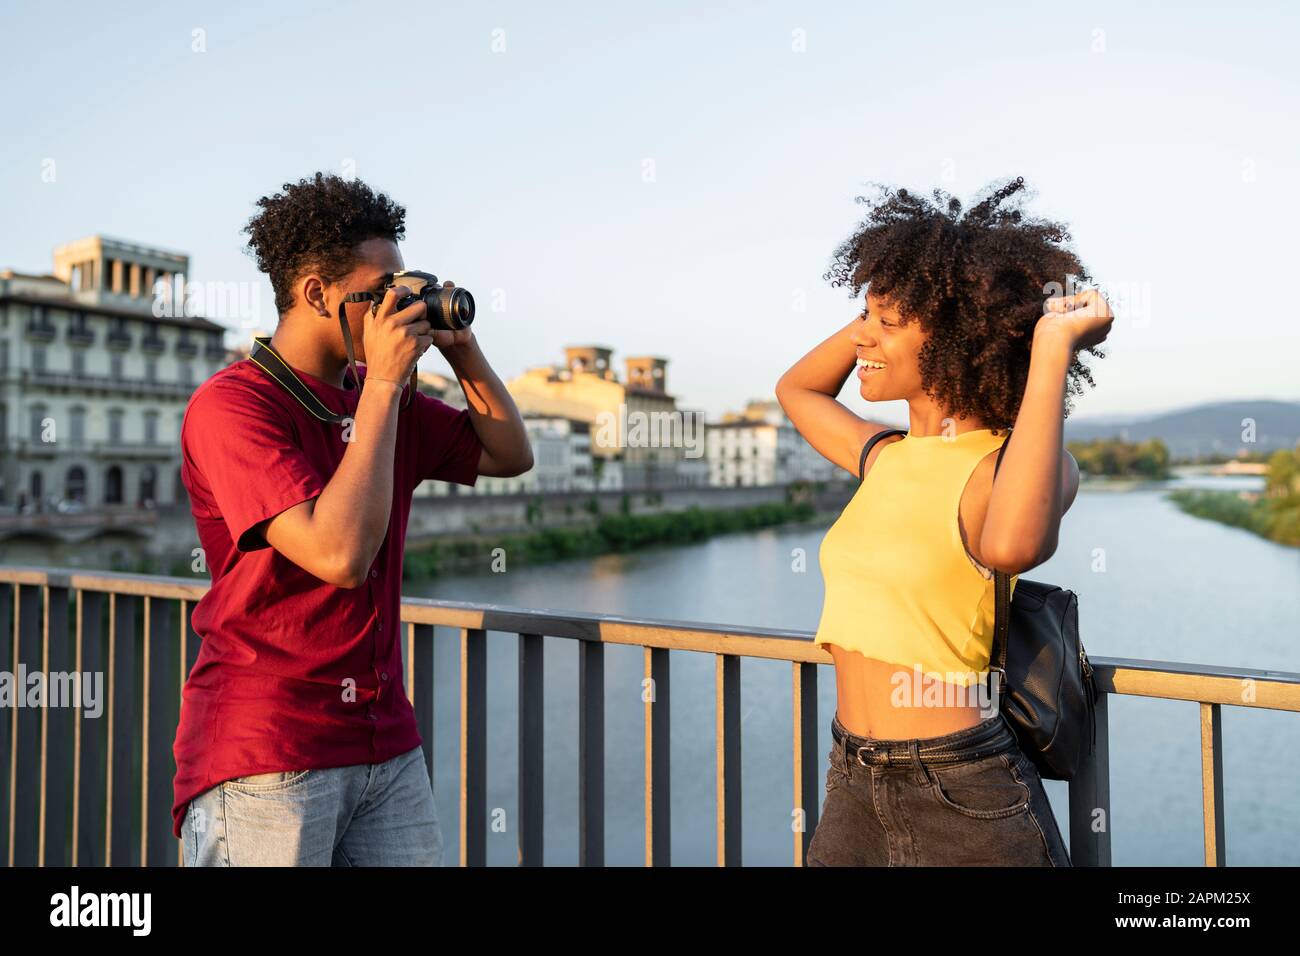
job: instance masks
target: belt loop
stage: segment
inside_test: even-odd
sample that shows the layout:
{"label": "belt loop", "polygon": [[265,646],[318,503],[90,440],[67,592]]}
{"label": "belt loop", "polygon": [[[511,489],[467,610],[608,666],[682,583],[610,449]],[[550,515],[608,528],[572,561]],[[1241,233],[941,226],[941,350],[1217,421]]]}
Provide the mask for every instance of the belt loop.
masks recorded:
{"label": "belt loop", "polygon": [[837,753],[844,765],[846,778],[850,774],[847,757],[847,730],[838,722],[838,712],[833,716],[832,727],[832,762]]}
{"label": "belt loop", "polygon": [[928,769],[921,760],[919,753],[919,744],[917,739],[911,739],[908,743],[908,748],[911,761],[916,771],[916,775],[918,780],[928,784],[932,783]]}

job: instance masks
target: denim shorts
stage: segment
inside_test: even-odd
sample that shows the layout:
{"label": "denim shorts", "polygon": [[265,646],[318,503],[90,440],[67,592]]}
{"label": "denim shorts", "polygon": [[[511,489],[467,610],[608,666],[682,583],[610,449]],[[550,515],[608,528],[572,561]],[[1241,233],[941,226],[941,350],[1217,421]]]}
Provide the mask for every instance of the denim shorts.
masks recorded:
{"label": "denim shorts", "polygon": [[442,866],[442,837],[423,751],[420,746],[382,763],[254,774],[228,780],[193,798],[181,827],[184,866]]}
{"label": "denim shorts", "polygon": [[908,740],[875,739],[848,734],[836,717],[831,724],[833,738],[824,804],[805,859],[808,866],[1072,866],[1037,769],[1022,751],[1001,712],[975,726],[946,735]]}

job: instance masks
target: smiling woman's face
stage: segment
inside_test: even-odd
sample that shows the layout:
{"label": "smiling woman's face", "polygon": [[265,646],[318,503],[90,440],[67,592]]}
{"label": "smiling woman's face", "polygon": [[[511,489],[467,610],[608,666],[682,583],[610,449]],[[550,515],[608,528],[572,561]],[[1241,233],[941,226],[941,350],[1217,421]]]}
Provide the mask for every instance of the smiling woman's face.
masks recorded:
{"label": "smiling woman's face", "polygon": [[918,357],[926,338],[919,321],[913,320],[904,326],[897,311],[887,301],[867,292],[865,313],[854,326],[850,336],[857,353],[857,374],[862,397],[869,401],[907,400],[922,394]]}

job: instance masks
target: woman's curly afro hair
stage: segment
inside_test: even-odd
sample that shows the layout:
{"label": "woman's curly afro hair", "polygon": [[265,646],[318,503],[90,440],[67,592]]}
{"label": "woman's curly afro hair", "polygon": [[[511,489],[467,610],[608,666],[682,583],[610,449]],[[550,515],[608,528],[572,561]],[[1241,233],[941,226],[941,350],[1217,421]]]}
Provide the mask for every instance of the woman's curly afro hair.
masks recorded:
{"label": "woman's curly afro hair", "polygon": [[[963,214],[960,201],[941,190],[933,190],[933,202],[909,191],[880,186],[876,199],[857,197],[870,211],[854,233],[838,247],[825,278],[835,287],[848,286],[855,299],[865,287],[897,309],[904,324],[917,319],[928,337],[918,357],[924,391],[956,418],[973,418],[996,430],[1013,426],[1027,380],[1033,331],[1049,295],[1074,292],[1067,275],[1085,284],[1093,281],[1075,254],[1065,247],[1071,237],[1063,224],[1024,215],[1019,208],[1026,186],[1020,177],[992,188],[988,195]],[[1069,416],[1073,396],[1083,393],[1083,383],[1096,384],[1076,353],[1068,370],[1064,414]],[[1087,348],[1088,352],[1101,358],[1100,350]]]}
{"label": "woman's curly afro hair", "polygon": [[275,295],[276,310],[282,314],[294,305],[293,283],[306,272],[314,270],[333,283],[357,267],[356,246],[370,238],[401,239],[404,235],[405,209],[358,180],[317,172],[313,178],[284,184],[280,193],[257,200],[261,212],[251,218],[243,231],[249,236],[248,246],[261,270],[269,276]]}

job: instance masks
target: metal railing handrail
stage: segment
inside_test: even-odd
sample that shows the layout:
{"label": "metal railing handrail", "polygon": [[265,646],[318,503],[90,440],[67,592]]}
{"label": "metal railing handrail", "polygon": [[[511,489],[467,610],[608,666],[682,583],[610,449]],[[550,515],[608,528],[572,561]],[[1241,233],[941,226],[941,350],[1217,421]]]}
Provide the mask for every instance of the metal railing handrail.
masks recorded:
{"label": "metal railing handrail", "polygon": [[[795,863],[800,865],[816,821],[818,789],[816,666],[834,662],[830,654],[814,645],[810,631],[711,624],[419,598],[402,598],[408,682],[431,772],[431,712],[432,639],[435,625],[458,629],[461,643],[461,863],[484,862],[486,741],[486,632],[514,632],[520,639],[520,850],[522,862],[541,862],[541,642],[544,637],[575,639],[580,653],[580,859],[585,863],[603,862],[603,644],[638,646],[644,649],[646,676],[657,690],[646,703],[646,863],[668,862],[667,792],[669,767],[666,747],[654,747],[668,735],[668,651],[711,653],[717,658],[718,863],[740,863],[740,661],[745,658],[784,660],[792,664],[795,775],[794,802],[809,824],[795,833]],[[1098,689],[1097,744],[1088,767],[1069,783],[1071,854],[1076,865],[1110,865],[1107,698],[1116,694],[1198,702],[1201,713],[1204,826],[1207,864],[1225,864],[1221,705],[1300,711],[1300,673],[1186,663],[1091,657]],[[205,580],[60,568],[0,566],[0,623],[8,622],[10,602],[14,606],[12,662],[49,660],[52,646],[67,656],[67,601],[76,601],[75,640],[79,671],[87,622],[93,628],[107,607],[110,686],[115,663],[134,667],[132,644],[115,638],[136,632],[136,606],[142,604],[145,692],[156,705],[166,697],[161,685],[149,691],[151,640],[166,652],[171,645],[156,640],[166,605],[180,604],[178,692],[199,645],[187,614],[210,588]],[[16,819],[20,733],[17,715],[8,740],[0,741],[0,754],[8,747],[8,848],[12,864],[19,835]],[[148,850],[149,825],[141,824],[140,859],[165,859]],[[143,749],[166,759],[157,725]],[[45,780],[41,788],[41,862],[45,854]],[[105,820],[105,846],[111,846],[110,833],[130,830]],[[48,757],[48,728],[42,723],[41,766]],[[130,715],[120,701],[109,710]],[[147,798],[142,795],[141,820],[146,818]],[[30,751],[33,729],[24,725]],[[31,646],[39,634],[41,655]],[[155,782],[153,797],[164,792]]]}

